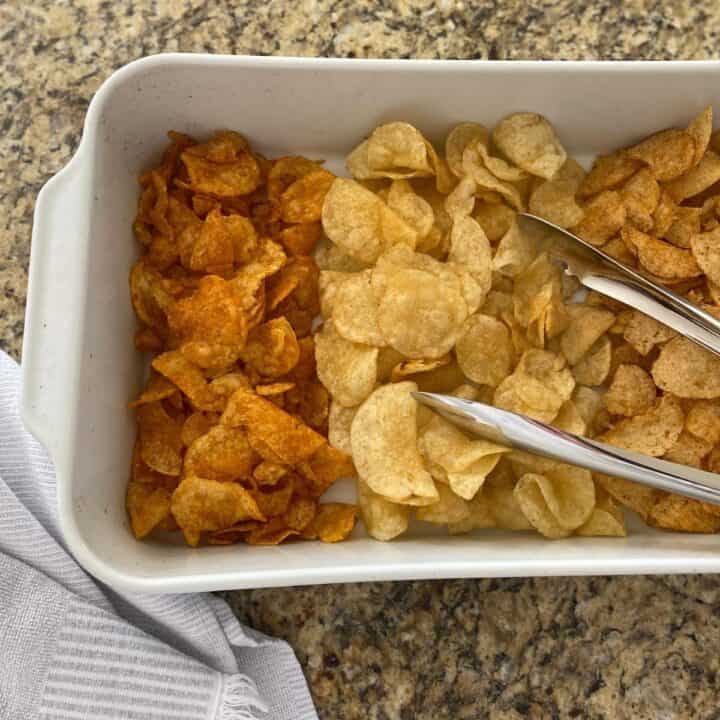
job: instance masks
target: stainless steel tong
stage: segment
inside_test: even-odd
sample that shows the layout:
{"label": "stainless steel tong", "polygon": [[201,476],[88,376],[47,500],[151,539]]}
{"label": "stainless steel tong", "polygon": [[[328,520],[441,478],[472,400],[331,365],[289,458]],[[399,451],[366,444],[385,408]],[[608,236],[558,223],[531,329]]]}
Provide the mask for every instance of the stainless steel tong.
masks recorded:
{"label": "stainless steel tong", "polygon": [[[413,393],[417,400],[469,432],[491,441],[610,475],[620,477],[662,490],[720,505],[720,475],[654,458],[563,431],[533,419],[484,404],[455,397],[430,393]],[[520,228],[536,236],[539,229],[547,236],[542,244],[550,257],[585,286],[633,307],[661,322],[716,355],[720,355],[720,321],[671,291],[656,284],[575,235],[537,216],[522,213],[517,216]]]}

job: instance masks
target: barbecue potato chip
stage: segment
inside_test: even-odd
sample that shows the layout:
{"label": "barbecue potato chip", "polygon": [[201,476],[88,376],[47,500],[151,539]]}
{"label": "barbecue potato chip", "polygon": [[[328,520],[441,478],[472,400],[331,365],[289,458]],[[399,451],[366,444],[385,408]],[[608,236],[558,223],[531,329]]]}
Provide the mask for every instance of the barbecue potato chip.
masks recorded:
{"label": "barbecue potato chip", "polygon": [[720,403],[714,401],[704,400],[699,400],[692,403],[687,411],[685,422],[685,429],[694,436],[703,440],[713,446],[720,443]]}
{"label": "barbecue potato chip", "polygon": [[566,228],[578,225],[584,217],[584,210],[576,203],[575,196],[580,183],[580,179],[555,179],[546,181],[534,189],[530,197],[529,204],[529,212],[544,218],[561,227]]}
{"label": "barbecue potato chip", "polygon": [[712,106],[708,105],[691,121],[686,130],[695,142],[695,153],[693,158],[692,165],[694,166],[700,163],[708,148],[712,134],[713,116]]}
{"label": "barbecue potato chip", "polygon": [[437,489],[439,497],[437,501],[430,505],[419,507],[416,512],[417,519],[427,522],[438,524],[458,523],[468,518],[470,514],[467,501],[458,496],[451,490],[440,484]]}
{"label": "barbecue potato chip", "polygon": [[623,330],[623,338],[639,353],[643,356],[647,355],[656,345],[664,343],[675,336],[675,331],[637,310],[632,310],[627,316],[628,321]]}
{"label": "barbecue potato chip", "polygon": [[254,328],[248,335],[247,342],[240,355],[243,361],[262,375],[269,378],[275,378],[283,376],[293,369],[299,360],[300,352],[296,335],[286,318],[280,317],[268,321]]}
{"label": "barbecue potato chip", "polygon": [[350,342],[380,347],[386,344],[378,323],[378,308],[371,284],[371,270],[367,270],[350,274],[340,279],[333,294],[331,313],[332,320],[337,333]]}
{"label": "barbecue potato chip", "polygon": [[697,264],[707,276],[711,282],[716,285],[720,284],[720,226],[710,232],[698,233],[693,235],[690,239],[690,246],[694,257]]}
{"label": "barbecue potato chip", "polygon": [[136,415],[138,424],[140,456],[145,464],[151,469],[163,474],[175,476],[180,474],[182,466],[181,452],[182,448],[181,435],[182,422],[175,419],[168,414],[160,401],[144,404],[136,408]]}
{"label": "barbecue potato chip", "polygon": [[445,146],[445,153],[448,165],[452,173],[457,177],[462,179],[464,173],[462,161],[465,148],[472,144],[475,145],[479,143],[486,145],[489,139],[489,131],[483,126],[477,123],[467,122],[455,126],[447,136]]}
{"label": "barbecue potato chip", "polygon": [[608,376],[610,371],[612,356],[612,345],[609,339],[606,335],[602,335],[589,349],[586,353],[576,364],[572,366],[572,372],[577,383],[589,386],[596,386],[602,384]]}
{"label": "barbecue potato chip", "polygon": [[261,183],[261,173],[256,159],[248,152],[239,152],[233,160],[228,162],[216,162],[194,154],[196,146],[181,153],[181,158],[187,170],[190,187],[196,192],[208,194],[220,197],[230,197],[249,194],[255,190]]}
{"label": "barbecue potato chip", "polygon": [[326,321],[320,331],[315,336],[315,351],[318,376],[335,400],[345,407],[354,407],[366,399],[373,389],[377,380],[378,352],[377,348],[348,341],[338,333],[332,321]]}
{"label": "barbecue potato chip", "polygon": [[666,493],[653,488],[623,479],[596,473],[594,477],[598,484],[613,498],[638,514],[642,519],[646,520],[652,508]]}
{"label": "barbecue potato chip", "polygon": [[510,374],[513,354],[513,350],[510,334],[504,323],[488,315],[476,314],[470,316],[465,323],[462,336],[457,341],[455,349],[458,364],[465,375],[471,380],[478,383],[496,386]]}
{"label": "barbecue potato chip", "polygon": [[494,393],[493,402],[497,407],[526,415],[545,422],[552,422],[565,401],[569,399],[575,386],[575,381],[570,371],[565,365],[565,358],[549,351],[531,349],[525,352],[514,372],[499,384]]}
{"label": "barbecue potato chip", "polygon": [[431,476],[425,468],[417,446],[416,416],[417,404],[410,394],[418,388],[413,382],[402,382],[383,386],[374,391],[358,410],[351,424],[351,444],[353,458],[360,478],[376,493],[396,502],[405,502],[417,498],[431,502],[438,497],[437,490]]}
{"label": "barbecue potato chip", "polygon": [[623,186],[620,192],[620,196],[627,213],[627,219],[639,229],[648,232],[652,229],[654,223],[653,216],[660,199],[660,188],[650,168],[643,168],[630,178]]}
{"label": "barbecue potato chip", "polygon": [[687,532],[708,533],[714,533],[720,531],[720,515],[717,511],[717,506],[677,495],[666,495],[653,506],[647,519],[648,524],[655,527]]}
{"label": "barbecue potato chip", "polygon": [[199,533],[227,528],[246,520],[265,520],[250,492],[237,483],[219,481],[187,475],[173,493],[171,501],[171,511],[190,544],[195,545],[199,542]]}
{"label": "barbecue potato chip", "polygon": [[631,251],[637,256],[640,263],[645,269],[662,280],[670,281],[675,280],[682,280],[697,277],[702,272],[691,252],[682,249],[646,234],[629,225],[622,228],[621,235],[622,239]]}
{"label": "barbecue potato chip", "polygon": [[207,479],[222,480],[237,480],[251,478],[253,467],[258,459],[248,441],[247,435],[243,430],[222,425],[216,425],[205,434],[195,440],[188,449],[184,459],[183,470],[185,474],[193,474]]}
{"label": "barbecue potato chip", "polygon": [[280,209],[282,221],[289,223],[308,223],[320,220],[325,197],[335,178],[333,174],[323,169],[317,169],[305,175],[297,180],[284,191],[280,199]]}
{"label": "barbecue potato chip", "polygon": [[583,357],[597,340],[613,325],[615,318],[613,313],[602,308],[583,305],[569,305],[567,309],[571,318],[570,324],[561,337],[560,343],[563,354],[569,363],[575,365]]}
{"label": "barbecue potato chip", "polygon": [[492,138],[500,151],[516,165],[530,173],[549,180],[553,178],[565,162],[567,155],[549,122],[543,116],[533,113],[523,112],[509,115],[498,123],[492,133]]}
{"label": "barbecue potato chip", "polygon": [[221,410],[221,400],[209,387],[206,379],[201,369],[186,359],[180,351],[175,350],[163,353],[155,357],[152,362],[152,368],[165,377],[186,395],[194,407],[203,410]]}
{"label": "barbecue potato chip", "polygon": [[332,543],[340,541],[348,537],[354,528],[358,509],[356,505],[343,503],[327,503],[319,505],[315,516],[308,526],[303,529],[302,534],[303,538],[313,539],[317,538],[326,543]]}
{"label": "barbecue potato chip", "polygon": [[588,470],[562,464],[558,464],[547,476],[534,473],[525,474],[518,481],[514,489],[514,495],[522,511],[530,523],[545,537],[558,538],[567,536],[569,532],[581,526],[590,516],[595,503],[595,490],[591,474]]}
{"label": "barbecue potato chip", "polygon": [[358,494],[358,501],[363,522],[369,535],[377,540],[388,541],[404,533],[408,528],[410,513],[410,507],[392,502],[372,491],[363,480],[359,479],[357,484]]}
{"label": "barbecue potato chip", "polygon": [[658,388],[682,398],[699,399],[712,399],[720,397],[720,358],[700,347],[685,337],[677,336],[668,342],[662,349],[652,368],[652,377]]}
{"label": "barbecue potato chip", "polygon": [[128,408],[134,408],[147,403],[154,402],[169,398],[178,394],[177,387],[166,379],[161,375],[155,373],[151,373],[143,391],[137,399],[129,404]]}
{"label": "barbecue potato chip", "polygon": [[674,445],[663,455],[663,459],[674,462],[698,468],[702,468],[703,460],[713,450],[713,445],[700,438],[688,432],[683,431]]}
{"label": "barbecue potato chip", "polygon": [[259,396],[249,389],[245,388],[236,391],[230,398],[221,419],[221,424],[233,427],[241,427],[245,429],[251,445],[255,447],[254,440],[259,440],[269,448],[284,464],[293,465],[302,462],[312,456],[325,442],[323,437],[266,399]]}
{"label": "barbecue potato chip", "polygon": [[659,399],[651,409],[645,412],[622,420],[599,438],[603,441],[618,447],[631,450],[655,457],[659,457],[665,454],[676,442],[683,428],[684,422],[684,416],[679,401],[671,395],[665,395]]}
{"label": "barbecue potato chip", "polygon": [[583,525],[576,529],[574,534],[581,536],[599,536],[622,537],[626,536],[624,517],[621,509],[610,495],[601,487],[596,487],[596,504],[589,518]]}
{"label": "barbecue potato chip", "polygon": [[640,169],[643,165],[641,161],[632,158],[624,151],[619,151],[614,153],[596,158],[590,171],[582,180],[578,191],[579,197],[588,197],[616,187]]}
{"label": "barbecue potato chip", "polygon": [[694,140],[687,132],[682,130],[671,129],[662,131],[651,136],[626,151],[629,157],[643,162],[648,165],[659,182],[666,182],[676,179],[688,170],[693,164],[696,146]]}
{"label": "barbecue potato chip", "polygon": [[675,219],[664,235],[664,239],[676,246],[682,248],[687,249],[691,247],[691,241],[694,236],[700,233],[701,208],[692,207],[678,206],[675,210]]}
{"label": "barbecue potato chip", "polygon": [[675,202],[679,203],[706,190],[720,180],[720,156],[713,151],[709,151],[701,157],[698,164],[676,179],[665,186],[666,191]]}
{"label": "barbecue potato chip", "polygon": [[591,199],[582,207],[583,213],[582,219],[571,228],[572,232],[593,245],[602,245],[612,238],[624,226],[627,216],[627,212],[620,193],[610,190],[602,192]]}
{"label": "barbecue potato chip", "polygon": [[182,443],[185,447],[189,447],[196,440],[200,437],[208,433],[210,429],[217,425],[219,421],[219,415],[215,413],[198,412],[193,413],[186,418],[182,426],[181,433],[181,439]]}
{"label": "barbecue potato chip", "polygon": [[325,198],[322,213],[323,228],[328,238],[356,260],[362,263],[374,263],[385,249],[397,243],[403,243],[414,249],[417,241],[417,232],[374,194],[356,182],[341,178],[336,178]]}
{"label": "barbecue potato chip", "polygon": [[656,401],[656,389],[651,377],[644,369],[637,365],[627,364],[620,364],[615,372],[610,386],[603,399],[608,411],[616,415],[623,415],[629,417],[643,413],[649,410]]}

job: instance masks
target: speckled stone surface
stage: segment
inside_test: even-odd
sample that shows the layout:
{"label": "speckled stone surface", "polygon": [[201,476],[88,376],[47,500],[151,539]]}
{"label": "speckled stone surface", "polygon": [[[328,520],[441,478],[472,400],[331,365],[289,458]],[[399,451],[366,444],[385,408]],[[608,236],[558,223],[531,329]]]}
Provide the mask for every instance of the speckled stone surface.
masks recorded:
{"label": "speckled stone surface", "polygon": [[[388,583],[226,593],[239,616],[257,628],[289,640],[303,664],[322,719],[560,718],[647,719],[720,718],[720,580],[716,577],[648,577]],[[0,10],[0,347],[20,358],[33,203],[42,184],[69,160],[79,140],[84,114],[92,94],[112,70],[140,56],[165,51],[211,52],[359,57],[413,57],[521,59],[719,58],[720,6],[711,0],[691,2],[539,0],[533,3],[408,0],[258,0],[195,3],[187,0],[35,1],[4,0]]]}

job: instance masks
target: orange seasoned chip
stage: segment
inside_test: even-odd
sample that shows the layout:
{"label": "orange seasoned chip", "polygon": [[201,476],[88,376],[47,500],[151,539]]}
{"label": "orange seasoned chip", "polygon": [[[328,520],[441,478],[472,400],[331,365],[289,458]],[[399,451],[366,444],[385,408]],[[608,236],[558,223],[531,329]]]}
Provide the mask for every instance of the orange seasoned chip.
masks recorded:
{"label": "orange seasoned chip", "polygon": [[198,412],[193,413],[186,418],[181,429],[181,439],[182,443],[185,447],[189,447],[196,440],[200,437],[208,433],[219,421],[219,415],[216,413]]}
{"label": "orange seasoned chip", "polygon": [[266,445],[284,464],[293,465],[308,459],[325,443],[324,438],[313,430],[267,400],[248,389],[240,389],[233,394],[221,419],[221,423],[234,427],[244,427],[252,445],[255,438]]}
{"label": "orange seasoned chip", "polygon": [[164,399],[169,398],[178,392],[177,387],[162,376],[155,373],[151,374],[141,395],[134,401],[129,404],[130,409],[147,403],[156,402]]}
{"label": "orange seasoned chip", "polygon": [[630,158],[644,162],[649,166],[658,181],[663,182],[671,181],[683,174],[692,166],[695,155],[695,141],[686,131],[670,129],[655,134],[627,150],[627,154]]}
{"label": "orange seasoned chip", "polygon": [[293,369],[299,360],[300,352],[298,341],[292,327],[285,317],[270,320],[255,328],[249,333],[246,346],[240,354],[241,359],[265,377],[275,378],[285,375]]}
{"label": "orange seasoned chip", "polygon": [[181,156],[189,177],[189,185],[194,191],[221,197],[229,197],[248,194],[254,191],[259,185],[261,181],[260,169],[256,160],[249,152],[241,151],[232,155],[228,154],[222,155],[222,161],[213,161],[210,157],[220,156],[210,153],[205,158],[194,152],[199,145],[184,151]]}
{"label": "orange seasoned chip", "polygon": [[169,487],[157,487],[149,484],[131,480],[128,485],[126,497],[126,504],[131,522],[131,528],[136,539],[141,539],[146,536],[170,517],[170,501],[173,489]]}
{"label": "orange seasoned chip", "polygon": [[241,429],[229,427],[225,425],[215,425],[205,434],[197,438],[186,451],[183,467],[183,471],[203,478],[221,480],[237,480],[251,477],[253,468],[258,459],[248,440],[246,432]]}
{"label": "orange seasoned chip", "polygon": [[180,474],[182,465],[181,448],[181,424],[169,415],[160,402],[153,402],[141,405],[136,410],[139,432],[140,457],[152,469],[162,474],[175,476]]}
{"label": "orange seasoned chip", "polygon": [[326,503],[320,505],[316,515],[311,522],[302,532],[302,538],[313,539],[317,538],[324,542],[331,543],[341,541],[349,536],[355,525],[358,510],[357,505],[341,503]]}
{"label": "orange seasoned chip", "polygon": [[289,508],[294,489],[293,483],[285,479],[281,479],[278,483],[264,488],[260,488],[251,492],[252,496],[256,502],[260,510],[265,517],[270,518],[284,514]]}
{"label": "orange seasoned chip", "polygon": [[289,537],[299,535],[300,531],[287,526],[284,516],[279,516],[249,532],[245,539],[246,542],[251,545],[278,545]]}
{"label": "orange seasoned chip", "polygon": [[598,156],[595,160],[591,170],[580,184],[579,193],[580,197],[588,197],[616,187],[642,167],[642,162],[629,156],[626,152],[621,151],[604,156]]}
{"label": "orange seasoned chip", "polygon": [[295,156],[288,156],[277,159],[273,162],[268,175],[267,187],[269,200],[274,203],[279,204],[282,196],[286,189],[290,187],[294,182],[308,174],[323,169],[317,163],[303,157]]}
{"label": "orange seasoned chip", "polygon": [[290,223],[308,223],[320,220],[322,212],[323,203],[326,195],[335,178],[333,174],[323,169],[318,169],[297,180],[284,191],[280,199],[281,216],[284,221]]}
{"label": "orange seasoned chip", "polygon": [[322,230],[319,222],[305,222],[307,223],[295,224],[282,230],[279,240],[290,256],[304,256],[312,253],[320,239]]}

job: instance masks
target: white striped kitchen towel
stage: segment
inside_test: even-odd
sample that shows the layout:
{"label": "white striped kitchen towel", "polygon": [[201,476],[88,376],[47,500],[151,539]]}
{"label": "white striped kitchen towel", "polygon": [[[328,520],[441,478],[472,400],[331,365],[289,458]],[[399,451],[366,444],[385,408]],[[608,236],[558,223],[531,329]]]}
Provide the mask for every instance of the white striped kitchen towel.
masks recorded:
{"label": "white striped kitchen towel", "polygon": [[133,595],[116,592],[87,576],[66,550],[56,522],[54,470],[43,448],[23,429],[18,412],[20,374],[18,366],[0,351],[0,720],[74,719],[111,720],[318,720],[305,680],[291,648],[284,641],[274,640],[239,624],[225,602],[208,594],[176,595]]}

